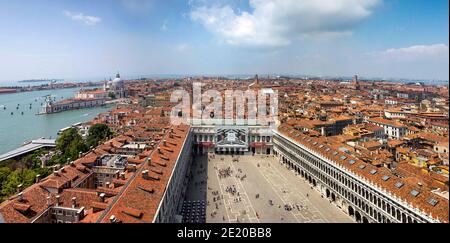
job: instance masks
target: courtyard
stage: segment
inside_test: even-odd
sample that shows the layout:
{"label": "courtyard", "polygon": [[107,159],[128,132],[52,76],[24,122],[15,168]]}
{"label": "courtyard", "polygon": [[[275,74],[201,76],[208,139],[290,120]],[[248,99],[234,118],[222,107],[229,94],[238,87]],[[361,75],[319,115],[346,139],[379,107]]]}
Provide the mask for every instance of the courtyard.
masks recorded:
{"label": "courtyard", "polygon": [[[200,223],[204,222],[209,223],[352,223],[352,219],[314,189],[292,170],[288,169],[285,165],[280,164],[276,157],[269,155],[225,155],[209,154],[195,157],[192,167],[183,213],[185,218],[184,222]],[[194,210],[197,216],[191,216]],[[189,205],[197,205],[194,209]]]}

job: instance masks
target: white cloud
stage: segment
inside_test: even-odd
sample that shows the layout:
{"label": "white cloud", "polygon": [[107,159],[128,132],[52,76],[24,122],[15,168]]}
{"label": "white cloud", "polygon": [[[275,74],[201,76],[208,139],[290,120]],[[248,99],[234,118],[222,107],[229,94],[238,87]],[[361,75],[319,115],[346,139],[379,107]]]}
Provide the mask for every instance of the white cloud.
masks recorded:
{"label": "white cloud", "polygon": [[291,44],[296,39],[308,37],[333,37],[351,34],[356,25],[371,15],[374,8],[378,6],[382,0],[250,0],[249,3],[253,11],[236,11],[229,5],[217,5],[207,6],[205,5],[194,7],[190,14],[191,19],[200,23],[209,31],[214,33],[228,44],[241,46],[258,47],[277,47]]}
{"label": "white cloud", "polygon": [[368,53],[371,56],[377,58],[386,58],[398,60],[409,60],[426,59],[433,58],[448,57],[449,53],[449,46],[444,44],[435,44],[431,45],[416,45],[408,47],[402,48],[392,48],[384,51]]}
{"label": "white cloud", "polygon": [[64,15],[70,19],[75,21],[80,22],[86,25],[92,26],[102,21],[103,20],[99,17],[93,16],[89,16],[82,13],[74,13],[66,10],[62,12],[64,13]]}

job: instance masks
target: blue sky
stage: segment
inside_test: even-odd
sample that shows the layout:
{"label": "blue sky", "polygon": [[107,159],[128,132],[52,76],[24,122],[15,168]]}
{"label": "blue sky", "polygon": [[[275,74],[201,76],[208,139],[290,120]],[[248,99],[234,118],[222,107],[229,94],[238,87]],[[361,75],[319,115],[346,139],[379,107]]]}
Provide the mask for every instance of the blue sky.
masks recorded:
{"label": "blue sky", "polygon": [[91,79],[108,77],[119,71],[125,76],[164,74],[261,74],[358,75],[368,77],[397,78],[438,79],[448,80],[449,72],[449,11],[449,0],[229,0],[110,0],[0,0],[0,69],[2,81],[35,78]]}

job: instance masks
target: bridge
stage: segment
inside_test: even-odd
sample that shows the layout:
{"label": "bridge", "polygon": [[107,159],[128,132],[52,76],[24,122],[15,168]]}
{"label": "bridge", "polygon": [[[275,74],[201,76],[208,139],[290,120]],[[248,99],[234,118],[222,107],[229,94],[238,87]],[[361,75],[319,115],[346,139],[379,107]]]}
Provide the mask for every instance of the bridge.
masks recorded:
{"label": "bridge", "polygon": [[8,152],[4,154],[0,155],[0,162],[6,160],[14,158],[34,151],[45,147],[56,147],[56,140],[54,139],[44,139],[40,139],[34,140],[29,143],[14,150]]}

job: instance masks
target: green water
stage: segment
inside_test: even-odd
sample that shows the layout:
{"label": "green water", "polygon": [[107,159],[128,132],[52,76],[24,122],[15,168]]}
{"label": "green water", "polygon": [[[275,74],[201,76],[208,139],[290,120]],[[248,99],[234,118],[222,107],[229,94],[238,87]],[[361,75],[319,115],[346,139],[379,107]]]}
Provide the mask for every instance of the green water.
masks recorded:
{"label": "green water", "polygon": [[[40,111],[41,105],[44,101],[43,95],[51,95],[58,100],[69,98],[73,97],[78,88],[66,89],[43,91],[39,91],[0,95],[0,154],[7,152],[21,146],[23,142],[28,141],[42,137],[49,138],[56,138],[58,130],[62,128],[67,127],[75,123],[88,121],[94,118],[100,113],[111,109],[111,106],[68,111],[59,113],[44,115],[35,115]],[[3,109],[6,105],[6,110]]]}

